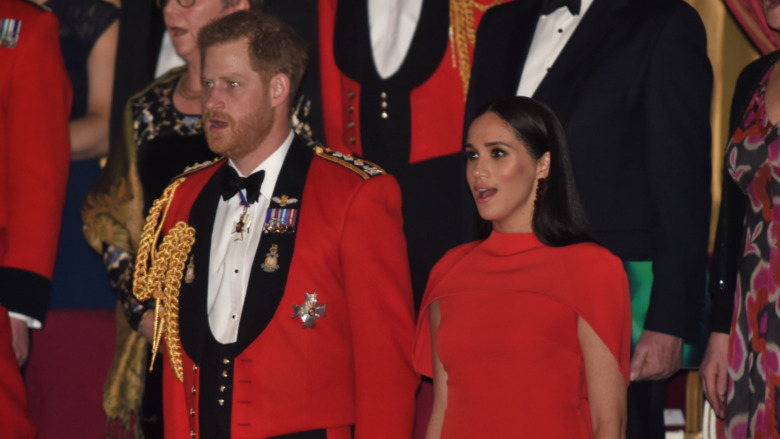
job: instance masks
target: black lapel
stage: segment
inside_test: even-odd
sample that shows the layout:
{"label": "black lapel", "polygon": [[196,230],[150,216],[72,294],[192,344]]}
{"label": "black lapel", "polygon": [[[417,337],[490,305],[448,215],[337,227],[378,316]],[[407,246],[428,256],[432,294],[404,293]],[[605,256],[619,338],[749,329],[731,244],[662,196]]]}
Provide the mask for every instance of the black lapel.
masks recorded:
{"label": "black lapel", "polygon": [[592,58],[595,51],[604,51],[601,41],[622,21],[626,19],[621,13],[627,5],[627,0],[595,0],[577,27],[575,31],[544,78],[535,91],[534,98],[543,97],[547,93],[560,86],[560,84],[571,80],[571,76],[584,60]]}
{"label": "black lapel", "polygon": [[420,17],[408,51],[398,71],[383,81],[379,76],[374,63],[369,32],[368,0],[338,0],[334,29],[334,55],[337,66],[347,76],[361,84],[379,82],[387,89],[395,88],[405,90],[412,90],[427,80],[437,69],[446,51],[448,43],[449,9],[449,0],[423,0]]}
{"label": "black lapel", "polygon": [[[293,233],[264,233],[259,244],[254,260],[242,312],[237,341],[231,348],[231,353],[236,356],[254,341],[269,323],[275,314],[284,292],[298,232]],[[280,198],[284,195],[299,200],[293,204],[288,204],[286,208],[293,208],[300,212],[303,192],[309,167],[313,157],[313,150],[296,135],[284,161],[274,191],[273,198]],[[267,254],[273,245],[278,247],[277,270],[272,272],[263,271],[263,265]],[[271,201],[269,209],[281,207],[278,202]]]}
{"label": "black lapel", "polygon": [[508,7],[508,13],[505,19],[510,21],[504,23],[509,31],[507,41],[508,49],[504,55],[510,64],[510,67],[505,70],[508,75],[502,82],[506,81],[511,86],[509,91],[512,95],[516,94],[529,50],[539,18],[539,10],[541,6],[541,1],[523,2],[525,1],[512,1]]}
{"label": "black lapel", "polygon": [[193,204],[188,218],[189,224],[196,230],[196,239],[187,262],[189,266],[191,257],[194,277],[191,282],[187,282],[187,268],[181,285],[179,301],[179,326],[182,346],[190,358],[197,364],[201,364],[204,351],[204,344],[208,342],[215,343],[208,321],[207,303],[211,240],[215,220],[215,216],[221,194],[221,186],[222,176],[226,166],[226,160],[212,176],[203,188]]}

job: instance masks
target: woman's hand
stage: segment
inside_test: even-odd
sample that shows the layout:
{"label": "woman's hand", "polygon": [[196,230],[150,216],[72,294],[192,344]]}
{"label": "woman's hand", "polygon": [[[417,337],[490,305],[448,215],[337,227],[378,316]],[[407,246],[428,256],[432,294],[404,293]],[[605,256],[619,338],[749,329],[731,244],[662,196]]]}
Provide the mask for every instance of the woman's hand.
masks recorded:
{"label": "woman's hand", "polygon": [[718,417],[724,418],[726,413],[726,394],[728,379],[727,358],[728,354],[729,334],[713,332],[710,335],[706,350],[700,366],[700,377],[705,397],[709,401]]}

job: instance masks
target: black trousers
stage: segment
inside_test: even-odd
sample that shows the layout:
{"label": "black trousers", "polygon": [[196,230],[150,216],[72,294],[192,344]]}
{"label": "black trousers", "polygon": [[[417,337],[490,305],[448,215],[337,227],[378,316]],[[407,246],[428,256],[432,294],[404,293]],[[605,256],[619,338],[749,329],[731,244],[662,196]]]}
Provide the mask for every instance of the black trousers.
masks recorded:
{"label": "black trousers", "polygon": [[665,404],[665,394],[666,380],[661,381],[650,381],[632,382],[628,388],[627,409],[628,413],[627,434],[627,439],[665,439],[665,429],[663,412]]}

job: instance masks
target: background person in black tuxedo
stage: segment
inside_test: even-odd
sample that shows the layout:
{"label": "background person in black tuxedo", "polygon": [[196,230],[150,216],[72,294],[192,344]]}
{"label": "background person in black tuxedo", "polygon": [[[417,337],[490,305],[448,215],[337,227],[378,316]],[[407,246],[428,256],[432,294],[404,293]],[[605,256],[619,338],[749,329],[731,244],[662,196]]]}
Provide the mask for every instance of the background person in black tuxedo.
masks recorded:
{"label": "background person in black tuxedo", "polygon": [[[624,261],[631,283],[632,296],[643,288],[651,294],[643,331],[632,352],[628,437],[663,437],[664,380],[680,368],[683,344],[698,339],[704,300],[711,178],[709,109],[712,79],[704,28],[696,11],[680,0],[577,0],[569,1],[530,0],[514,2],[493,8],[484,16],[478,31],[465,117],[467,124],[479,108],[497,98],[517,94],[529,95],[549,106],[561,120],[570,143],[575,175],[584,208],[600,242]],[[635,285],[643,270],[652,276],[652,285]]]}

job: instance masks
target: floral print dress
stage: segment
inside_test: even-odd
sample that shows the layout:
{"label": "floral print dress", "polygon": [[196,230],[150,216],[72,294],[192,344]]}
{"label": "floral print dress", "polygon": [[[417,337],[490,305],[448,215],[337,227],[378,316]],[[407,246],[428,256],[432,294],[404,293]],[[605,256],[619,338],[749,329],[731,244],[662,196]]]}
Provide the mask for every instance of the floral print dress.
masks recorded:
{"label": "floral print dress", "polygon": [[780,125],[772,125],[767,116],[765,98],[771,68],[761,82],[727,148],[726,157],[729,173],[749,199],[744,222],[743,246],[739,258],[738,274],[729,350],[729,376],[726,435],[730,438],[780,438],[779,422],[780,392],[780,284],[780,260],[778,256],[778,238],[780,234]]}

